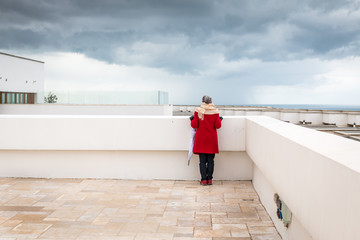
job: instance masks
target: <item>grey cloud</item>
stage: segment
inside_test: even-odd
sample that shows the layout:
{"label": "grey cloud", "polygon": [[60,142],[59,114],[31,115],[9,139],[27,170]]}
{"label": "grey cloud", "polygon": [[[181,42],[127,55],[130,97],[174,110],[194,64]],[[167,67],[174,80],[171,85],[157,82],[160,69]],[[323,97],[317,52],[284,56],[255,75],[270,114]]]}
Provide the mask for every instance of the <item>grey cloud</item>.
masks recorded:
{"label": "grey cloud", "polygon": [[[335,31],[320,29],[311,29],[313,30],[306,29],[302,34],[296,37],[296,42],[304,48],[313,50],[315,54],[326,56],[326,54],[332,51],[332,50],[344,47],[358,41],[360,36],[359,33],[351,31],[352,32],[342,31]],[[352,53],[355,54],[359,54],[359,51]]]}
{"label": "grey cloud", "polygon": [[[330,0],[302,1],[290,1],[274,0],[270,1],[250,0],[244,1],[172,0],[93,1],[85,0],[48,1],[44,0],[35,2],[23,0],[1,0],[0,5],[0,49],[31,49],[36,52],[47,51],[72,51],[84,53],[88,56],[112,63],[147,66],[166,69],[177,73],[196,72],[206,67],[202,61],[209,58],[209,52],[224,56],[226,61],[236,61],[240,59],[259,59],[263,61],[282,61],[314,57],[336,58],[359,53],[358,47],[359,41],[358,25],[352,22],[359,22],[359,16],[351,13],[359,10],[359,3],[355,1]],[[332,14],[340,10],[344,10],[341,16]],[[337,51],[337,49],[349,49],[350,44],[352,51]],[[339,19],[348,28],[342,28],[339,24]]]}
{"label": "grey cloud", "polygon": [[304,2],[306,2],[310,8],[318,10],[324,12],[330,12],[343,8],[348,9],[349,11],[356,10],[354,9],[358,10],[360,6],[360,2],[356,0],[343,1],[341,0],[325,0],[327,1],[321,0],[308,0]]}

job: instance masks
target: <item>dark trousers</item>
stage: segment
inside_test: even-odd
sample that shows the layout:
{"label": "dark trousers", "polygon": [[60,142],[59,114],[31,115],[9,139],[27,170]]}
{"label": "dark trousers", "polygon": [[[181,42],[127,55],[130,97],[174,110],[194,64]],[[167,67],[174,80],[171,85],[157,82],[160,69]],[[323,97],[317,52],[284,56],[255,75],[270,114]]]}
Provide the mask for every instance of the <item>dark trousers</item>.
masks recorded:
{"label": "dark trousers", "polygon": [[212,180],[213,176],[214,168],[214,160],[215,154],[205,154],[199,153],[199,157],[200,161],[199,165],[201,177],[201,181],[206,180]]}

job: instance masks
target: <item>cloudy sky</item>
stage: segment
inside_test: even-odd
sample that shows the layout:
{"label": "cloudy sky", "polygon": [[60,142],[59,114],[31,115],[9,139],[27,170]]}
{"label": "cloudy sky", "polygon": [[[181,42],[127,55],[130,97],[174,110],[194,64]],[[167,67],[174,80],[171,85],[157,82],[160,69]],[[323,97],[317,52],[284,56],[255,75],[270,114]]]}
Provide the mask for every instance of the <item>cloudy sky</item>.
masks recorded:
{"label": "cloudy sky", "polygon": [[0,51],[45,61],[45,90],[50,91],[85,90],[90,91],[130,91],[157,90],[168,91],[171,104],[199,104],[203,94],[212,96],[215,104],[360,104],[360,0],[155,0],[32,0],[0,0]]}

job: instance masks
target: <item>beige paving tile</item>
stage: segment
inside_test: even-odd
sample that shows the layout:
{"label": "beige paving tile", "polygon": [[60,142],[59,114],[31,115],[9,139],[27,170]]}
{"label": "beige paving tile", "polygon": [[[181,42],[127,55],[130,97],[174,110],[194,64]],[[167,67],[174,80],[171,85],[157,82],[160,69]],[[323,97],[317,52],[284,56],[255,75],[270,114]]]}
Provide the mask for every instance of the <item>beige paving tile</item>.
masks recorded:
{"label": "beige paving tile", "polygon": [[179,237],[186,238],[193,238],[194,236],[194,234],[192,233],[174,233],[174,238],[181,238]]}
{"label": "beige paving tile", "polygon": [[0,206],[0,211],[29,211],[33,212],[36,211],[40,211],[44,208],[43,207],[33,206],[22,206],[16,205],[18,206]]}
{"label": "beige paving tile", "polygon": [[40,211],[42,212],[20,212],[16,214],[16,215],[11,218],[11,220],[16,220],[29,221],[33,221],[38,222],[36,221],[41,221],[48,216],[51,212],[46,212]]}
{"label": "beige paving tile", "polygon": [[13,234],[7,233],[3,235],[2,234],[2,238],[9,239],[7,238],[19,240],[38,239],[38,235],[36,234],[19,234],[11,233]]}
{"label": "beige paving tile", "polygon": [[257,234],[261,235],[259,234],[277,234],[277,231],[275,227],[261,226],[249,226],[249,230],[250,234],[254,234],[253,235]]}
{"label": "beige paving tile", "polygon": [[173,238],[173,233],[140,233],[136,235],[135,240],[172,240]]}
{"label": "beige paving tile", "polygon": [[244,224],[213,224],[212,226],[213,230],[224,230],[239,231],[246,230],[247,232],[247,226]]}
{"label": "beige paving tile", "polygon": [[243,239],[241,238],[247,239],[251,239],[249,232],[246,230],[230,230],[232,238],[238,238]]}
{"label": "beige paving tile", "polygon": [[239,192],[234,192],[230,193],[224,193],[224,198],[227,199],[247,199],[251,198],[249,193],[245,192],[247,193]]}
{"label": "beige paving tile", "polygon": [[14,227],[0,225],[0,236],[1,236],[12,229]]}
{"label": "beige paving tile", "polygon": [[77,239],[95,239],[104,238],[109,237],[107,238],[113,237],[117,237],[119,232],[121,231],[121,227],[123,226],[110,226],[112,227],[107,226],[109,227],[95,228],[87,228],[87,229],[82,231],[77,237]]}
{"label": "beige paving tile", "polygon": [[211,211],[214,212],[230,212],[232,213],[241,212],[241,210],[239,204],[233,203],[211,203]]}
{"label": "beige paving tile", "polygon": [[260,201],[250,181],[214,181],[213,186],[201,186],[198,181],[163,181],[159,180],[147,181],[79,179],[30,179],[0,178],[0,238],[21,239],[106,239],[139,240],[143,239],[186,240],[208,240],[239,239],[243,240],[256,239],[280,239],[278,234],[272,222]]}
{"label": "beige paving tile", "polygon": [[77,219],[77,221],[92,222],[96,219],[97,215],[98,217],[102,210],[102,208],[98,209],[92,209],[88,210]]}
{"label": "beige paving tile", "polygon": [[91,235],[93,236],[85,235],[81,235],[75,239],[78,240],[134,240],[134,237],[120,236],[113,236],[107,235],[103,236]]}
{"label": "beige paving tile", "polygon": [[200,202],[215,203],[224,202],[224,197],[222,193],[209,193],[201,194],[202,193],[198,194],[197,201]]}
{"label": "beige paving tile", "polygon": [[229,203],[243,203],[244,201],[244,199],[238,198],[224,198],[224,202]]}
{"label": "beige paving tile", "polygon": [[207,228],[195,228],[194,232],[194,236],[197,237],[231,237],[231,235],[230,230],[222,230],[224,229],[218,230],[214,230]]}
{"label": "beige paving tile", "polygon": [[157,232],[159,225],[158,223],[127,223],[123,226],[122,231],[125,232],[129,232],[146,233],[153,233]]}
{"label": "beige paving tile", "polygon": [[74,228],[62,227],[64,228],[56,227],[52,227],[38,237],[40,239],[67,239],[71,240],[72,239],[76,239],[83,231],[83,229],[78,228]]}
{"label": "beige paving tile", "polygon": [[164,216],[161,221],[160,224],[160,226],[176,226],[177,224],[178,219],[177,217],[165,216]]}
{"label": "beige paving tile", "polygon": [[259,219],[259,217],[257,213],[258,212],[252,211],[254,212],[229,212],[228,215],[229,218],[235,218],[252,219]]}
{"label": "beige paving tile", "polygon": [[61,210],[56,210],[44,219],[44,221],[75,221],[81,217],[84,213],[84,211],[78,211],[71,209],[59,209]]}
{"label": "beige paving tile", "polygon": [[119,239],[127,240],[131,240],[135,239],[136,233],[131,233],[121,232],[117,235],[121,238]]}
{"label": "beige paving tile", "polygon": [[25,222],[19,224],[14,228],[10,231],[7,233],[13,234],[11,233],[18,234],[40,234],[44,232],[52,226],[52,224],[40,223],[31,223]]}
{"label": "beige paving tile", "polygon": [[227,213],[225,212],[198,212],[194,213],[197,214],[194,216],[208,216],[214,218],[227,218]]}
{"label": "beige paving tile", "polygon": [[0,240],[18,240],[16,238],[10,237],[0,237]]}
{"label": "beige paving tile", "polygon": [[173,233],[178,236],[181,234],[185,235],[189,235],[193,236],[194,228],[193,226],[188,227],[172,226],[159,226],[158,231],[160,233]]}
{"label": "beige paving tile", "polygon": [[13,205],[18,206],[16,205],[30,206],[34,204],[40,200],[40,199],[44,197],[45,196],[40,196],[31,194],[27,195],[25,194],[23,194],[7,202],[7,205]]}
{"label": "beige paving tile", "polygon": [[214,238],[210,237],[180,237],[182,236],[178,237],[175,236],[173,239],[174,240],[211,240]]}
{"label": "beige paving tile", "polygon": [[11,218],[6,216],[1,216],[0,214],[0,224],[1,224],[9,219]]}
{"label": "beige paving tile", "polygon": [[110,222],[110,219],[112,218],[106,217],[97,217],[97,219],[96,217],[92,223],[92,225],[105,225]]}
{"label": "beige paving tile", "polygon": [[14,216],[19,212],[15,211],[0,211],[0,217],[2,217],[4,219],[9,219]]}
{"label": "beige paving tile", "polygon": [[219,237],[215,237],[211,239],[216,240],[251,240],[251,238],[249,237],[233,237],[227,238]]}
{"label": "beige paving tile", "polygon": [[273,234],[275,235],[269,234],[271,235],[265,234],[266,235],[262,234],[258,235],[257,234],[255,235],[251,235],[252,240],[281,240],[281,237],[277,234]]}
{"label": "beige paving tile", "polygon": [[14,228],[15,227],[24,221],[22,220],[9,220],[7,221],[2,224],[1,225],[1,226]]}
{"label": "beige paving tile", "polygon": [[217,217],[213,217],[212,220],[212,224],[236,224],[243,223],[243,218],[235,218],[219,217],[221,218]]}

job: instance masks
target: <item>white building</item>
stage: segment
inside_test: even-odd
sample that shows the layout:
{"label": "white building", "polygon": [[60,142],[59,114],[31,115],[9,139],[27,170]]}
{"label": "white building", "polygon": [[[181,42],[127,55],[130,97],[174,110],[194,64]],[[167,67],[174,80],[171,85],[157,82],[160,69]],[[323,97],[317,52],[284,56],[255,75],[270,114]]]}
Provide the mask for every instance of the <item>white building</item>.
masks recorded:
{"label": "white building", "polygon": [[0,104],[27,104],[42,103],[44,102],[44,98],[43,94],[44,90],[44,62],[32,59],[22,57],[0,52]]}

